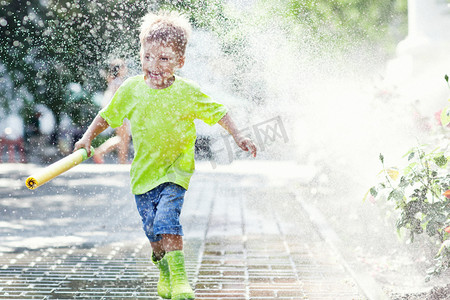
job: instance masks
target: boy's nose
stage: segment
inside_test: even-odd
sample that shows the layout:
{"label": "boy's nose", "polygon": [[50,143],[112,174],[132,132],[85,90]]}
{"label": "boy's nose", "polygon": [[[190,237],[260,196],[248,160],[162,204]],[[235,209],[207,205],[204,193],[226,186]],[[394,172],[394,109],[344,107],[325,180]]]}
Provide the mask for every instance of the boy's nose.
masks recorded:
{"label": "boy's nose", "polygon": [[153,59],[151,60],[150,60],[148,64],[150,68],[155,70],[159,68],[159,65],[157,60]]}

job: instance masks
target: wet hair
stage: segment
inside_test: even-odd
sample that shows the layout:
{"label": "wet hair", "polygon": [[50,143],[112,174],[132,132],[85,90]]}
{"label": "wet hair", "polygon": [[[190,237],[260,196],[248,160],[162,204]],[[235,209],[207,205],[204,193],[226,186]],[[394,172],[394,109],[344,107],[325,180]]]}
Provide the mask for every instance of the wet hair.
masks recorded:
{"label": "wet hair", "polygon": [[172,46],[174,50],[178,52],[180,55],[184,55],[189,37],[191,32],[191,26],[186,17],[175,11],[161,11],[157,14],[149,13],[143,17],[140,32],[141,54],[142,56],[144,50],[143,48],[145,42],[160,42],[165,45]]}

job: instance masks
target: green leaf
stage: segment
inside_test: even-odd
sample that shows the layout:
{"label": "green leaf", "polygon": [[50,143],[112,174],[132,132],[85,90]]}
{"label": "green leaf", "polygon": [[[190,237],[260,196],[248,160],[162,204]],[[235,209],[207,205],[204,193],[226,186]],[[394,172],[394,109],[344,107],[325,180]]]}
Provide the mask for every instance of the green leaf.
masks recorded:
{"label": "green leaf", "polygon": [[410,161],[413,157],[414,159],[415,153],[416,152],[411,152],[408,157],[408,161]]}
{"label": "green leaf", "polygon": [[378,192],[375,187],[371,187],[373,188],[369,188],[371,189],[369,190],[371,195],[374,197],[376,197],[378,193]]}
{"label": "green leaf", "polygon": [[368,190],[363,197],[362,202],[365,202],[369,193],[369,190]]}
{"label": "green leaf", "polygon": [[436,235],[434,234],[437,234],[437,229],[439,224],[437,222],[431,221],[427,224],[426,229],[426,231],[429,237]]}
{"label": "green leaf", "polygon": [[449,82],[449,76],[446,74],[444,77],[445,80],[448,84]]}
{"label": "green leaf", "polygon": [[389,195],[387,200],[390,200],[392,198],[395,200],[399,200],[403,199],[403,193],[400,191],[395,189],[391,191]]}
{"label": "green leaf", "polygon": [[445,240],[442,244],[437,254],[437,256],[440,256],[441,255],[443,250],[447,248],[450,248],[450,240]]}
{"label": "green leaf", "polygon": [[397,226],[396,229],[397,229],[397,233],[398,237],[402,237],[402,234],[401,227]]}
{"label": "green leaf", "polygon": [[396,225],[396,227],[398,231],[399,235],[400,235],[400,234],[399,230],[404,227],[406,227],[407,221],[407,219],[406,221],[403,217],[402,219],[397,220]]}
{"label": "green leaf", "polygon": [[412,163],[404,169],[404,175],[407,175],[412,172],[415,167],[416,167],[417,163],[418,162],[414,162]]}
{"label": "green leaf", "polygon": [[414,241],[414,231],[411,230],[410,233],[410,243],[413,243]]}
{"label": "green leaf", "polygon": [[384,163],[384,157],[380,152],[379,158],[382,163]]}
{"label": "green leaf", "polygon": [[447,219],[446,215],[445,215],[441,213],[437,213],[435,217],[434,218],[435,221],[437,222],[438,226],[443,226],[444,223]]}
{"label": "green leaf", "polygon": [[442,168],[446,166],[448,161],[446,157],[443,155],[439,155],[441,156],[434,157],[434,162],[435,160],[436,165]]}
{"label": "green leaf", "polygon": [[400,179],[400,184],[399,182],[398,187],[403,188],[404,191],[404,188],[408,186],[410,183],[406,180],[404,176],[403,175]]}
{"label": "green leaf", "polygon": [[427,156],[426,153],[421,151],[420,153],[419,151],[419,158],[422,159]]}
{"label": "green leaf", "polygon": [[450,122],[450,107],[445,107],[442,111],[440,117],[442,126],[447,126]]}
{"label": "green leaf", "polygon": [[401,157],[403,158],[407,156],[412,152],[414,151],[414,148],[411,149],[406,153]]}

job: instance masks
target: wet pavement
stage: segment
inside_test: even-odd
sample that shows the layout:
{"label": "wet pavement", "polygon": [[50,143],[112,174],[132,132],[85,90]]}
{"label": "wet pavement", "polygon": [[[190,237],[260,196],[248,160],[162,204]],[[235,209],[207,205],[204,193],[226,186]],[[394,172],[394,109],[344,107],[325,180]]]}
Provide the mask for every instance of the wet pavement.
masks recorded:
{"label": "wet pavement", "polygon": [[[291,162],[236,161],[232,164],[214,167],[206,162],[200,162],[186,197],[182,215],[185,237],[186,267],[198,299],[367,299],[367,292],[330,243],[318,229],[304,200],[297,190],[303,185],[307,185],[314,175],[314,169],[297,165]],[[34,191],[27,190],[23,181],[39,166],[2,164],[0,170],[0,299],[161,299],[156,295],[157,269],[149,262],[150,246],[145,238],[129,187],[129,166],[82,164]]]}

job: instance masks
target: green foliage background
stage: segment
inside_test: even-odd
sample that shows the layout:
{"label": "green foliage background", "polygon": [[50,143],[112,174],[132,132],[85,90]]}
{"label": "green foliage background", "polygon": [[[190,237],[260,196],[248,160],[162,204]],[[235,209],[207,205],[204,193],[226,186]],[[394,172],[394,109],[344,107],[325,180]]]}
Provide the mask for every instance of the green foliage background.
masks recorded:
{"label": "green foliage background", "polygon": [[[61,113],[66,112],[82,127],[95,115],[97,109],[92,100],[93,92],[105,89],[105,80],[100,71],[109,57],[130,57],[138,66],[138,29],[141,17],[148,11],[162,8],[182,10],[189,16],[194,26],[213,31],[219,37],[223,53],[239,58],[242,67],[236,70],[245,70],[245,64],[252,64],[251,57],[241,58],[249,34],[256,28],[269,28],[274,21],[287,32],[295,44],[319,40],[325,45],[332,43],[333,47],[323,47],[317,51],[336,51],[344,54],[348,45],[358,43],[376,44],[387,53],[406,35],[406,0],[357,0],[273,1],[265,0],[255,1],[250,10],[240,10],[228,2],[215,0],[165,1],[111,0],[0,0],[0,85],[0,108],[7,114],[18,99],[23,102],[21,112],[26,122],[32,114],[37,103],[46,104],[54,113],[58,122]],[[67,85],[74,82],[81,84],[82,92],[75,95],[67,91]]]}

